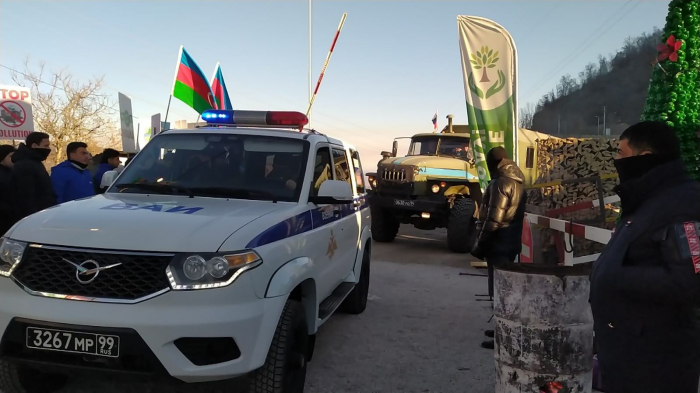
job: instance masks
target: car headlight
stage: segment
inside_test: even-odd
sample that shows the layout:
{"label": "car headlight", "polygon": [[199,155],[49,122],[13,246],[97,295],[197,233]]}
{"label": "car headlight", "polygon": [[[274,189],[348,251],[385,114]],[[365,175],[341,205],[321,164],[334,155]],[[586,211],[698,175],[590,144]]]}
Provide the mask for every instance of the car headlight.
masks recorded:
{"label": "car headlight", "polygon": [[243,251],[245,252],[225,253],[179,254],[165,270],[173,290],[190,290],[220,288],[231,284],[244,272],[260,265],[263,261],[258,254],[253,251]]}
{"label": "car headlight", "polygon": [[27,244],[23,242],[20,242],[5,238],[0,238],[0,276],[9,277],[17,266],[21,261]]}

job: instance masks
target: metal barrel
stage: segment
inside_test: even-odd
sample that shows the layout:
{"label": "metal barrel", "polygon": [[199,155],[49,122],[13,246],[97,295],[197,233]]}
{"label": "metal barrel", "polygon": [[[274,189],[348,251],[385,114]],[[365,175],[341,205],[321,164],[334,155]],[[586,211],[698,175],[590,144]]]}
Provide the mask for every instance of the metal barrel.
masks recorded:
{"label": "metal barrel", "polygon": [[495,270],[495,292],[494,301],[495,333],[496,393],[588,393],[592,392],[593,345],[593,320],[589,304],[589,280],[590,264],[573,266],[551,266],[528,264],[510,264]]}

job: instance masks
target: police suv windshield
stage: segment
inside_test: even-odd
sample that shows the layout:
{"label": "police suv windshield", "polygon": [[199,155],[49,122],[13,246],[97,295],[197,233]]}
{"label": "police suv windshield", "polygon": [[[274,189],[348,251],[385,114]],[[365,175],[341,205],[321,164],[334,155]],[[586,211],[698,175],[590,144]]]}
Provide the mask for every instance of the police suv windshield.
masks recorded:
{"label": "police suv windshield", "polygon": [[308,145],[305,141],[287,138],[247,135],[201,134],[162,134],[152,139],[124,170],[109,192],[178,195],[281,201],[297,201],[303,184]]}
{"label": "police suv windshield", "polygon": [[469,138],[453,137],[441,137],[437,136],[417,137],[412,139],[408,155],[411,156],[423,155],[444,156],[453,157],[467,160],[471,159],[471,152],[469,148]]}

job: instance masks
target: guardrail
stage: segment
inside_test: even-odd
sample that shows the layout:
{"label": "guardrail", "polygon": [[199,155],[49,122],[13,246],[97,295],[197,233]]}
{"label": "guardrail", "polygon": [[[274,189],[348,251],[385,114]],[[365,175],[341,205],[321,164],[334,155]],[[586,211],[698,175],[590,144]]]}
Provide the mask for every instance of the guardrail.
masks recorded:
{"label": "guardrail", "polygon": [[[564,256],[564,265],[570,266],[581,263],[585,263],[595,261],[601,253],[598,253],[580,257],[573,257],[574,241],[575,237],[582,238],[602,244],[607,244],[612,236],[612,230],[579,224],[574,223],[570,221],[562,220],[530,213],[526,213],[526,223],[537,226],[550,229],[564,234],[565,242],[569,244],[570,248],[565,247]],[[533,260],[532,245],[532,236],[528,236],[530,244],[523,243],[523,250],[521,253],[521,259],[529,260]]]}

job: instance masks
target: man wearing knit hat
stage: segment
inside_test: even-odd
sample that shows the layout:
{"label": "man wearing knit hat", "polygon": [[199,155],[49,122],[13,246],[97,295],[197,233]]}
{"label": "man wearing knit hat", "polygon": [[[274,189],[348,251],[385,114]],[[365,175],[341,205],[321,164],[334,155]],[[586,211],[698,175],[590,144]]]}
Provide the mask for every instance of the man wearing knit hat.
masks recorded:
{"label": "man wearing knit hat", "polygon": [[14,194],[14,190],[11,184],[12,178],[12,158],[15,148],[11,145],[0,145],[0,237],[15,224],[17,218],[15,213],[16,209]]}
{"label": "man wearing knit hat", "polygon": [[[486,260],[488,267],[489,275],[488,279],[489,295],[493,299],[494,287],[494,267],[513,262],[521,251],[522,244],[521,240],[526,203],[524,184],[524,174],[510,158],[503,147],[494,147],[487,153],[486,162],[492,180],[485,191],[477,225],[477,230],[479,234],[478,240],[471,254],[477,258]],[[483,348],[494,349],[494,341],[490,340],[482,343]],[[489,337],[493,337],[493,330],[488,330],[484,333]]]}

